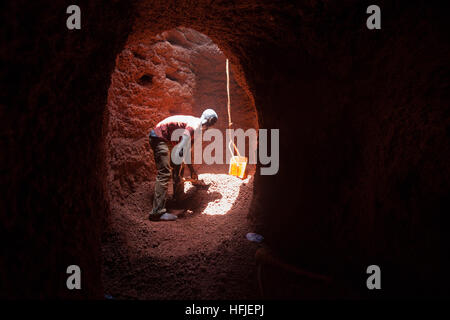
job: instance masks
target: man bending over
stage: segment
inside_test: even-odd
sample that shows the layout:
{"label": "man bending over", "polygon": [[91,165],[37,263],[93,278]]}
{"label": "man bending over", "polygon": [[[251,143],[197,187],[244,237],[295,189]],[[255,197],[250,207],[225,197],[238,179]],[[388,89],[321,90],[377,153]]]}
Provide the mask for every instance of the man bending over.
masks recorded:
{"label": "man bending over", "polygon": [[[174,196],[182,185],[180,170],[182,163],[178,164],[174,164],[171,160],[168,143],[176,143],[171,141],[172,133],[177,129],[185,129],[181,140],[175,147],[174,152],[182,158],[184,157],[183,151],[189,142],[194,139],[194,133],[199,130],[208,128],[217,122],[218,117],[215,111],[211,109],[206,109],[200,118],[184,115],[177,115],[168,117],[157,124],[155,128],[150,131],[149,135],[150,145],[153,151],[157,172],[154,195],[153,208],[149,216],[149,220],[175,220],[178,216],[168,213],[165,207],[168,188],[172,169],[174,192]],[[192,165],[188,165],[193,179],[197,179],[197,175]]]}

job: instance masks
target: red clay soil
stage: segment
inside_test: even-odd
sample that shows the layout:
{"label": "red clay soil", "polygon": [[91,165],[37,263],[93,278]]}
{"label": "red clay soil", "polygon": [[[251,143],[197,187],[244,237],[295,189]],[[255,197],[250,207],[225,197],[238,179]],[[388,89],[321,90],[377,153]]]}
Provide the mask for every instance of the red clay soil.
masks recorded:
{"label": "red clay soil", "polygon": [[[181,114],[200,116],[205,109],[212,108],[218,113],[218,121],[213,128],[221,130],[225,137],[225,130],[228,126],[227,98],[225,64],[226,58],[217,46],[206,36],[194,30],[185,28],[176,28],[137,42],[130,40],[116,59],[116,67],[112,74],[108,97],[108,125],[107,144],[108,188],[112,201],[136,192],[141,184],[153,180],[156,170],[151,149],[148,143],[148,133],[159,122],[169,116]],[[258,129],[256,110],[252,99],[235,80],[233,71],[231,67],[230,82],[231,112],[234,130],[240,128],[244,130],[251,128]],[[224,155],[227,150],[224,145]]]}
{"label": "red clay soil", "polygon": [[[225,133],[228,123],[225,66],[225,57],[218,47],[206,36],[188,28],[177,28],[137,41],[129,40],[116,60],[116,67],[112,75],[108,98],[108,129],[107,142],[108,184],[111,212],[108,218],[108,225],[103,235],[103,281],[106,294],[125,299],[198,299],[255,298],[257,294],[254,272],[254,254],[258,245],[245,239],[246,233],[252,231],[246,220],[253,192],[253,181],[251,177],[243,181],[238,178],[226,175],[227,167],[218,165],[197,168],[201,178],[212,185],[207,189],[198,189],[187,182],[181,203],[168,203],[169,206],[192,210],[192,214],[185,215],[174,222],[150,222],[147,218],[152,207],[153,183],[156,170],[152,152],[148,142],[148,133],[161,119],[174,114],[188,114],[199,116],[205,108],[214,108],[220,117],[215,127]],[[253,101],[235,80],[231,69],[230,80],[230,91],[232,99],[233,128],[257,128],[257,116]],[[251,175],[254,171],[254,164],[248,168]]]}
{"label": "red clay soil", "polygon": [[258,298],[255,270],[254,254],[259,245],[249,241],[245,237],[246,233],[252,231],[247,221],[247,214],[252,197],[253,183],[252,175],[245,180],[221,173],[203,173],[198,177],[210,185],[208,189],[199,189],[186,182],[184,196],[179,204],[168,203],[169,208],[184,208],[194,211],[179,217],[178,221],[164,222],[152,222],[146,219],[152,206],[153,183],[143,183],[138,190],[119,203],[113,205],[107,227],[103,235],[103,270],[102,275],[105,293],[116,299],[253,299]]}

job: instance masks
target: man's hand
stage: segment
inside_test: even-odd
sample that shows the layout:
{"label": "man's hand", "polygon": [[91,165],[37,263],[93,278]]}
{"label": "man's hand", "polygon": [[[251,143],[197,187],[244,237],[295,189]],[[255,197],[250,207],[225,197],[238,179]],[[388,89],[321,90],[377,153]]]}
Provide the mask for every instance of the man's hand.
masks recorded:
{"label": "man's hand", "polygon": [[197,180],[198,180],[198,176],[192,164],[187,164],[189,168],[190,171],[190,175],[192,179]]}

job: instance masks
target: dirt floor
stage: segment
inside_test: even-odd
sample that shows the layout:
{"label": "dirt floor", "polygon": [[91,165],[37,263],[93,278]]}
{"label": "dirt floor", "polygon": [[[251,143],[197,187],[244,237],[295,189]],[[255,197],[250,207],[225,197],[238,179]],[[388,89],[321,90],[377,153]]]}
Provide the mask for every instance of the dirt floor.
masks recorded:
{"label": "dirt floor", "polygon": [[168,202],[168,208],[181,208],[193,210],[175,221],[167,222],[152,222],[146,219],[152,206],[153,183],[146,183],[120,203],[113,204],[107,227],[103,235],[103,270],[102,274],[105,294],[118,299],[258,299],[254,254],[260,244],[246,240],[246,233],[253,231],[247,220],[248,209],[252,199],[253,183],[252,175],[244,180],[225,174],[202,173],[198,177],[210,185],[208,189],[199,189],[186,182],[184,199],[178,204]]}

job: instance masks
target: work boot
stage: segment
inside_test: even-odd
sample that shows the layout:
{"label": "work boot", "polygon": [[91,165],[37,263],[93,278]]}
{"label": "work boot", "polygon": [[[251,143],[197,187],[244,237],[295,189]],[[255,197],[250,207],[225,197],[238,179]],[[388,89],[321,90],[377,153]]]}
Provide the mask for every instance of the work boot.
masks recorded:
{"label": "work boot", "polygon": [[164,207],[164,209],[157,211],[158,212],[151,211],[148,217],[149,220],[152,221],[159,221],[161,216],[167,212],[167,211]]}
{"label": "work boot", "polygon": [[173,221],[177,219],[177,216],[174,214],[169,213],[165,212],[160,212],[162,213],[150,213],[149,216],[149,220],[152,221]]}
{"label": "work boot", "polygon": [[173,221],[177,219],[177,216],[174,214],[168,213],[164,213],[164,214],[160,216],[160,220],[165,221]]}

